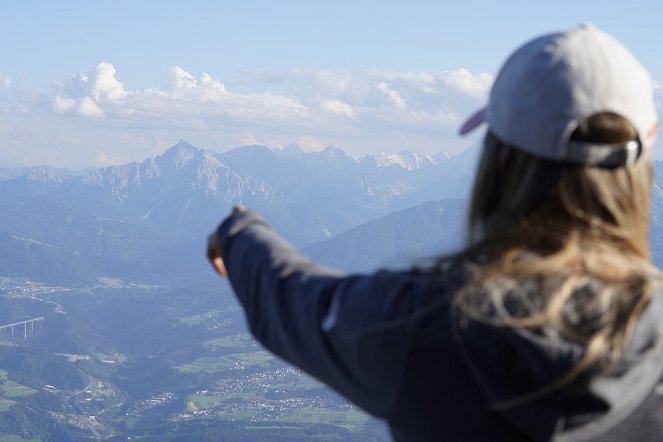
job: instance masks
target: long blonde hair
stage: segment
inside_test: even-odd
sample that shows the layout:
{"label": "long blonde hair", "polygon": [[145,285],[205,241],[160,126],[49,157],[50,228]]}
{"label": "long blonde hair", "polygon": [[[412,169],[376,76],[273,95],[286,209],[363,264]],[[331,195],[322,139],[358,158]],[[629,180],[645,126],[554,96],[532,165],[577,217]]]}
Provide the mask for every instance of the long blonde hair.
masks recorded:
{"label": "long blonde hair", "polygon": [[[585,347],[584,356],[573,370],[549,388],[556,388],[569,382],[590,367],[605,368],[617,360],[635,322],[651,298],[653,286],[660,278],[649,257],[648,238],[649,197],[653,179],[651,163],[643,159],[632,165],[614,168],[600,168],[558,163],[538,158],[502,143],[490,133],[486,137],[483,154],[475,181],[469,218],[472,245],[469,254],[480,264],[472,279],[456,296],[455,300],[461,311],[470,318],[502,327],[524,327],[539,333],[575,342]],[[590,118],[574,132],[573,138],[582,141],[622,143],[636,138],[635,132],[626,119],[607,113]]]}

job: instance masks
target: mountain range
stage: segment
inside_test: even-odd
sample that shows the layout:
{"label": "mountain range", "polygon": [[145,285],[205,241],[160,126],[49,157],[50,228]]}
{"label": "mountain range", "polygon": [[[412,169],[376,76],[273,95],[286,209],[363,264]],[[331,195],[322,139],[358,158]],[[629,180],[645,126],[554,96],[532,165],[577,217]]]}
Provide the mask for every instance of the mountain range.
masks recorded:
{"label": "mountain range", "polygon": [[44,167],[0,168],[0,245],[5,252],[0,259],[0,276],[27,280],[76,284],[94,284],[99,277],[122,278],[134,281],[153,282],[195,273],[208,267],[201,263],[205,239],[232,206],[241,203],[262,213],[275,229],[296,245],[302,247],[329,239],[367,222],[425,202],[467,197],[473,169],[475,149],[456,157],[444,155],[424,156],[409,152],[356,159],[331,146],[319,152],[304,152],[294,145],[277,151],[263,146],[245,146],[223,153],[210,153],[181,141],[161,155],[125,165],[90,169],[80,172]]}

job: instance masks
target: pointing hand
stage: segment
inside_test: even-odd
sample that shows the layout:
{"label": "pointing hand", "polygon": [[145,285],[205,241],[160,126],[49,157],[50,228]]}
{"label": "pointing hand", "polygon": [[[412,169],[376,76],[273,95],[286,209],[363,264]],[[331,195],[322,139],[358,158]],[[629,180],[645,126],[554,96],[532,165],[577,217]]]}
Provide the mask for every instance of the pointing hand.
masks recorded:
{"label": "pointing hand", "polygon": [[[215,271],[221,276],[226,277],[227,275],[227,271],[225,265],[221,256],[221,252],[219,240],[217,232],[216,231],[208,237],[207,248],[207,257]],[[233,208],[232,215],[240,214],[246,212],[246,208],[240,205],[238,205]]]}

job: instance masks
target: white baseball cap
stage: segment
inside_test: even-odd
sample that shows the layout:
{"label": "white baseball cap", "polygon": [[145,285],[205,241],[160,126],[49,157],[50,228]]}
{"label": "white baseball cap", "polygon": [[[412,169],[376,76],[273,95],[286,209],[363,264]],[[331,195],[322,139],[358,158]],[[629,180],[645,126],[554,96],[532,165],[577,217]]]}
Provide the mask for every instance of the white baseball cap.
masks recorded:
{"label": "white baseball cap", "polygon": [[[466,134],[485,121],[491,130],[501,141],[539,157],[557,161],[596,166],[611,167],[633,163],[638,157],[647,157],[654,142],[657,122],[652,83],[648,72],[625,47],[611,36],[591,25],[583,25],[571,30],[539,37],[523,45],[509,57],[500,71],[492,88],[488,105],[469,118],[461,128],[460,133]],[[571,135],[581,122],[596,114],[607,112],[617,114],[627,119],[638,133],[638,140],[621,145],[589,143],[570,140]]]}

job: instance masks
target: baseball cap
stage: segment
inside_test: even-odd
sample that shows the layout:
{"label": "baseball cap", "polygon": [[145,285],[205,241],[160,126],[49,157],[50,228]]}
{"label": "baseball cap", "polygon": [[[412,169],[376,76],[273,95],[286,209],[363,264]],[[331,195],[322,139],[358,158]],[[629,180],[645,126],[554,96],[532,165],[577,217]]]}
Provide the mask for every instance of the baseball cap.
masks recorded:
{"label": "baseball cap", "polygon": [[[588,23],[567,31],[541,36],[523,45],[510,56],[501,69],[491,89],[488,105],[470,117],[460,129],[460,134],[466,134],[484,122],[488,122],[489,130],[500,140],[532,155],[556,161],[594,166],[613,167],[632,163],[638,158],[648,156],[656,134],[657,118],[653,97],[653,86],[648,72],[624,46],[610,35]],[[639,139],[620,145],[583,142],[571,140],[571,135],[578,125],[591,116],[607,112],[622,116],[632,124]]]}

